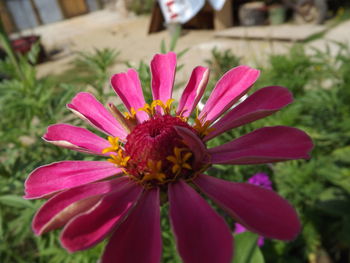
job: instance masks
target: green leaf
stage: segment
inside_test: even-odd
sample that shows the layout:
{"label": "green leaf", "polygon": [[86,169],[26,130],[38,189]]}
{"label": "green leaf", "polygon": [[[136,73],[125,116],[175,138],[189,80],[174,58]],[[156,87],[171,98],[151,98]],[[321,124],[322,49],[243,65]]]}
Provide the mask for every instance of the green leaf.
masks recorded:
{"label": "green leaf", "polygon": [[31,49],[26,55],[29,62],[33,64],[33,65],[37,63],[39,55],[41,49],[40,45],[40,41],[36,42],[36,43],[32,45]]}
{"label": "green leaf", "polygon": [[245,232],[234,236],[235,240],[234,259],[232,263],[264,263],[264,259],[262,254],[257,244],[258,237],[259,236],[250,232]]}
{"label": "green leaf", "polygon": [[162,54],[163,54],[167,53],[167,50],[166,45],[164,39],[161,40],[160,50]]}
{"label": "green leaf", "polygon": [[2,195],[4,196],[0,196],[0,202],[1,204],[13,207],[22,208],[32,208],[33,206],[28,200],[24,200],[21,196],[11,195]]}
{"label": "green leaf", "polygon": [[350,146],[346,146],[344,147],[338,148],[334,150],[332,154],[336,159],[338,161],[340,161],[348,164],[349,162],[350,164]]}
{"label": "green leaf", "polygon": [[189,47],[187,48],[186,48],[178,52],[177,53],[177,57],[180,58],[187,53],[190,49]]}
{"label": "green leaf", "polygon": [[341,216],[350,215],[350,200],[347,195],[345,195],[343,191],[340,188],[336,187],[328,187],[330,188],[324,190],[319,196],[319,200],[315,204],[317,208],[333,216]]}
{"label": "green leaf", "polygon": [[2,218],[3,213],[1,209],[0,210],[0,240],[3,240],[4,235],[3,222],[3,216]]}

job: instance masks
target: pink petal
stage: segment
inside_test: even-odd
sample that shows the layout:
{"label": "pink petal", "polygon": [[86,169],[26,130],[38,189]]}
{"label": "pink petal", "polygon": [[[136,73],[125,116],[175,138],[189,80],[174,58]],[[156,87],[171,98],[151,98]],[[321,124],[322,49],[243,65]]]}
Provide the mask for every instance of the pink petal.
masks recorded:
{"label": "pink petal", "polygon": [[254,69],[247,66],[239,66],[232,69],[223,75],[221,79],[217,83],[202,111],[199,116],[199,118],[203,118],[213,122],[219,117],[244,95],[248,90],[252,86],[259,76],[259,70]]}
{"label": "pink petal", "polygon": [[184,263],[230,263],[233,255],[233,238],[230,230],[225,222],[208,204],[199,194],[185,183],[181,181],[177,183],[170,184],[168,189],[170,216],[171,222],[176,239],[177,247]]}
{"label": "pink petal", "polygon": [[115,118],[109,113],[106,109],[92,94],[85,92],[79,92],[73,99],[71,103],[67,105],[70,110],[82,119],[90,123],[90,124],[108,135],[119,137],[124,140],[127,135],[125,131]]}
{"label": "pink petal", "polygon": [[181,97],[177,111],[177,115],[181,115],[185,117],[190,116],[194,109],[197,105],[201,98],[205,90],[209,77],[209,69],[204,67],[198,66],[193,71],[189,81]]}
{"label": "pink petal", "polygon": [[289,203],[274,192],[255,185],[244,183],[235,183],[219,179],[205,175],[200,175],[193,181],[208,197],[212,199],[233,217],[246,227],[249,230],[257,233],[266,237],[284,240],[291,240],[295,238],[300,231],[301,226],[297,215],[294,209]]}
{"label": "pink petal", "polygon": [[59,193],[45,203],[37,212],[33,220],[33,229],[36,234],[39,235],[63,226],[71,219],[75,216],[86,211],[95,205],[100,200],[102,195],[111,191],[117,187],[119,187],[128,181],[126,177],[122,177],[111,180],[89,184],[72,188],[66,191]]}
{"label": "pink petal", "polygon": [[[209,156],[208,151],[202,141],[199,139],[197,135],[188,129],[183,127],[177,126],[174,127],[179,136],[181,136],[185,144],[186,144],[193,154],[195,158],[195,163],[199,165],[202,165],[203,163],[207,163],[208,161]],[[197,167],[193,167],[194,169]]]}
{"label": "pink petal", "polygon": [[29,175],[25,183],[25,199],[41,198],[56,192],[96,181],[121,173],[121,169],[117,168],[114,164],[106,161],[64,161],[62,162],[58,162],[43,166],[36,169]]}
{"label": "pink petal", "polygon": [[291,103],[293,101],[293,97],[289,90],[285,88],[277,86],[271,86],[260,89],[251,95],[245,100],[237,106],[235,107],[216,123],[211,127],[216,129],[203,139],[207,141],[229,130],[243,125],[268,116],[272,114]]}
{"label": "pink petal", "polygon": [[176,69],[176,55],[174,52],[170,52],[166,54],[156,54],[152,60],[150,65],[152,77],[152,92],[154,100],[160,100],[164,103],[171,98],[173,88]]}
{"label": "pink petal", "polygon": [[297,159],[305,159],[310,158],[309,152],[310,152],[313,146],[312,140],[310,138],[305,132],[295,128],[283,126],[276,126],[274,127],[265,127],[256,130],[230,142],[208,150],[211,155],[211,162],[215,164],[258,164],[276,162]]}
{"label": "pink petal", "polygon": [[[144,107],[145,103],[146,103],[143,94],[141,85],[138,74],[134,69],[130,69],[125,73],[121,73],[113,75],[111,82],[113,88],[129,111],[133,108],[137,111],[140,108]],[[146,113],[142,111],[138,111],[137,116],[140,123],[148,119],[148,117]]]}
{"label": "pink petal", "polygon": [[87,130],[83,128],[78,127],[66,124],[56,124],[48,126],[46,134],[43,137],[44,140],[55,145],[77,151],[85,153],[98,155],[102,155],[102,150],[108,147],[110,147],[110,143],[106,140]]}
{"label": "pink petal", "polygon": [[100,242],[109,234],[112,229],[122,222],[138,200],[141,194],[143,188],[133,182],[129,181],[130,182],[110,193],[106,195],[97,205],[85,213],[79,215],[69,222],[61,233],[61,240],[62,244],[68,251],[73,252],[91,247]]}
{"label": "pink petal", "polygon": [[143,263],[159,263],[161,259],[162,243],[161,239],[160,218],[159,190],[157,189],[147,190],[134,209],[123,224],[118,228],[112,236],[106,248],[102,257],[102,263],[128,262]]}

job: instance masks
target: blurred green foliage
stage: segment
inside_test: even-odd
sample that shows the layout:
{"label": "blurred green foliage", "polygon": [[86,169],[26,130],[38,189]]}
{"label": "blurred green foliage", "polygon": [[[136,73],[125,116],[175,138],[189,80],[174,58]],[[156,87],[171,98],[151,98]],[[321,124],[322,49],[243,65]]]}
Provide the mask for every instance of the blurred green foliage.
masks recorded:
{"label": "blurred green foliage", "polygon": [[211,71],[211,74],[214,76],[213,79],[216,82],[222,75],[224,73],[237,66],[241,64],[241,58],[237,56],[229,49],[223,51],[219,50],[216,46],[211,51],[211,59],[209,59],[205,61],[208,65]]}
{"label": "blurred green foliage", "polygon": [[[262,68],[261,76],[257,83],[253,86],[253,90],[261,87],[275,85],[285,86],[291,90],[295,98],[295,102],[276,114],[264,119],[236,129],[214,140],[213,144],[221,143],[263,126],[282,125],[294,126],[305,130],[313,139],[315,146],[312,153],[312,159],[307,161],[295,161],[263,166],[222,166],[210,172],[226,179],[238,181],[244,181],[255,172],[264,171],[270,174],[274,183],[274,189],[291,202],[298,211],[302,220],[303,229],[301,234],[296,241],[288,243],[277,241],[268,241],[262,249],[266,262],[307,262],[319,254],[327,254],[335,262],[348,262],[350,257],[350,186],[350,152],[349,148],[350,140],[350,102],[350,47],[341,43],[332,43],[338,46],[338,53],[332,55],[329,47],[325,51],[315,50],[307,55],[303,46],[294,46],[287,55],[272,55],[267,66]],[[232,65],[236,65],[236,58],[232,57]],[[222,51],[221,56],[226,54]]]}
{"label": "blurred green foliage", "polygon": [[[16,56],[21,75],[13,70],[13,63],[8,59],[0,61],[0,68],[6,77],[0,84],[0,132],[0,262],[87,262],[97,262],[103,245],[98,246],[92,250],[71,255],[62,249],[57,238],[57,231],[42,237],[36,237],[31,230],[31,221],[35,212],[43,202],[39,201],[30,201],[22,199],[24,181],[27,175],[38,166],[60,160],[86,159],[91,158],[78,153],[59,148],[45,143],[39,139],[45,132],[47,125],[67,120],[71,120],[71,116],[65,106],[86,82],[79,74],[75,76],[81,80],[80,86],[73,83],[63,83],[60,78],[50,76],[37,79],[34,65],[38,52],[38,45],[34,45],[30,53],[25,56]],[[94,90],[95,96],[104,91],[101,86],[106,82],[107,68],[114,62],[117,52],[109,50],[101,50],[91,54],[80,54],[78,62],[83,71],[90,66],[90,73],[95,77],[96,85]],[[79,124],[80,120],[75,120],[75,124]]]}
{"label": "blurred green foliage", "polygon": [[125,2],[127,9],[133,12],[137,15],[148,14],[150,14],[155,3],[155,1],[153,0],[126,0]]}

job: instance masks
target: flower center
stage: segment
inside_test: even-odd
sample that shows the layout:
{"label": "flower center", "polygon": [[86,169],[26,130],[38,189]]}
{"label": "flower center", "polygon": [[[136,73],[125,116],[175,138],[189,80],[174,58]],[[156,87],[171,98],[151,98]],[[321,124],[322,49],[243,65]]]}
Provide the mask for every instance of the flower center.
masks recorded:
{"label": "flower center", "polygon": [[109,161],[122,168],[125,174],[147,187],[152,187],[169,183],[180,179],[190,179],[194,174],[192,167],[194,162],[194,158],[193,154],[176,131],[175,127],[182,127],[190,130],[199,136],[200,134],[195,127],[191,127],[186,121],[186,119],[178,116],[174,117],[165,111],[165,115],[155,114],[150,114],[150,119],[134,127],[127,137],[125,144],[119,143],[119,138],[109,137],[108,139],[112,147],[105,148],[102,153],[110,153],[110,157]]}
{"label": "flower center", "polygon": [[175,117],[171,115],[174,110],[172,106],[173,99],[170,99],[165,103],[159,100],[155,100],[150,104],[146,104],[136,111],[143,111],[148,114],[149,120],[137,125],[136,112],[132,107],[130,113],[121,114],[113,104],[108,105],[111,112],[125,128],[130,132],[126,139],[126,143],[120,143],[118,137],[108,137],[111,146],[102,151],[103,154],[109,153],[110,158],[109,161],[115,164],[123,170],[125,174],[140,183],[146,187],[160,186],[181,179],[188,180],[193,178],[197,174],[191,169],[195,166],[198,173],[208,168],[204,162],[202,163],[195,159],[192,153],[176,130],[176,126],[188,129],[202,139],[213,130],[210,126],[211,122],[202,120],[196,117],[194,125],[190,126],[187,122],[188,118],[181,115],[181,113]]}
{"label": "flower center", "polygon": [[152,181],[158,183],[164,183],[175,180],[179,177],[185,178],[191,175],[191,164],[193,157],[191,152],[183,142],[181,137],[177,133],[174,127],[178,126],[190,129],[191,131],[196,132],[195,130],[180,118],[169,115],[157,115],[141,124],[137,125],[131,133],[127,137],[127,141],[124,148],[124,155],[130,157],[128,163],[125,169],[126,173],[133,176],[135,179],[143,181]]}

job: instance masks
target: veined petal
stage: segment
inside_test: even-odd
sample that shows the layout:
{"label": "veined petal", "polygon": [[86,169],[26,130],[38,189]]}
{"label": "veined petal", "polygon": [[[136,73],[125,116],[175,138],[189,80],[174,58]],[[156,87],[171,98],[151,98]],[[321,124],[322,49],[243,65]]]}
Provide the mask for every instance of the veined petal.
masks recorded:
{"label": "veined petal", "polygon": [[174,52],[170,52],[166,54],[156,54],[152,60],[150,66],[152,77],[152,94],[154,100],[160,100],[165,103],[171,98],[176,70],[176,55]]}
{"label": "veined petal", "polygon": [[25,182],[25,194],[24,198],[28,199],[41,198],[56,192],[93,182],[121,173],[122,171],[113,164],[106,161],[62,161],[42,166],[36,169],[30,174]]}
{"label": "veined petal", "polygon": [[102,263],[126,262],[159,263],[161,259],[162,243],[161,238],[159,202],[159,190],[158,189],[146,190],[145,192],[134,209],[123,224],[114,232],[102,256]]}
{"label": "veined petal", "polygon": [[39,209],[34,218],[32,226],[35,233],[39,235],[63,226],[71,219],[75,216],[90,209],[92,207],[100,200],[102,195],[111,191],[118,187],[120,187],[128,181],[126,177],[120,177],[113,180],[93,183],[72,188],[57,194],[49,200]]}
{"label": "veined petal", "polygon": [[301,227],[297,214],[291,205],[285,200],[274,192],[255,185],[244,183],[235,183],[219,179],[205,175],[199,175],[193,182],[210,198],[214,201],[249,230],[257,233],[263,236],[283,240],[294,240],[300,231]]}
{"label": "veined petal", "polygon": [[232,105],[238,101],[240,97],[244,95],[257,79],[259,76],[259,70],[254,69],[247,66],[239,66],[232,69],[223,75],[221,79],[217,83],[199,116],[207,121],[213,122],[232,106]]}
{"label": "veined petal", "polygon": [[61,234],[61,240],[62,244],[68,251],[72,252],[87,249],[102,241],[117,225],[121,223],[135,205],[141,194],[143,189],[142,187],[131,181],[107,195],[96,205],[88,211],[76,217],[67,224]]}
{"label": "veined petal", "polygon": [[[144,98],[141,85],[138,74],[134,69],[130,69],[126,72],[113,75],[111,80],[111,84],[113,88],[117,94],[121,99],[130,112],[132,107],[136,111],[144,106],[146,102]],[[148,119],[148,117],[146,113],[142,111],[138,111],[136,116],[140,123]]]}
{"label": "veined petal", "polygon": [[211,127],[215,129],[208,135],[204,139],[205,142],[229,130],[243,125],[268,116],[280,110],[289,104],[293,101],[293,97],[290,91],[286,88],[278,86],[271,86],[260,89],[251,95],[245,100],[241,103],[235,107],[222,118]]}
{"label": "veined petal", "polygon": [[208,204],[200,195],[183,181],[170,184],[168,189],[170,216],[171,222],[176,239],[177,246],[184,263],[227,263],[231,262],[233,254],[233,238],[230,230],[226,223]]}
{"label": "veined petal", "polygon": [[198,66],[193,71],[190,78],[188,83],[181,97],[177,111],[177,115],[180,115],[186,117],[190,116],[200,100],[205,90],[209,77],[209,69],[204,67]]}
{"label": "veined petal", "polygon": [[66,106],[80,118],[86,121],[94,127],[107,134],[112,136],[122,138],[120,139],[125,139],[127,134],[120,124],[92,94],[85,92],[80,92],[73,98],[71,103]]}
{"label": "veined petal", "polygon": [[195,163],[198,164],[202,165],[204,163],[208,162],[208,151],[203,143],[198,137],[198,136],[189,130],[189,129],[178,126],[174,127],[179,136],[181,136],[184,142],[188,147],[194,155],[195,159]]}
{"label": "veined petal", "polygon": [[283,126],[276,126],[261,128],[238,138],[228,143],[209,149],[208,151],[211,156],[211,162],[214,164],[258,164],[276,162],[297,159],[305,159],[310,158],[309,153],[313,146],[312,140],[310,138],[305,132],[295,128]]}
{"label": "veined petal", "polygon": [[110,147],[110,143],[106,140],[87,130],[86,129],[67,124],[55,124],[49,126],[46,133],[43,137],[44,140],[55,145],[77,151],[85,153],[98,155],[102,155],[102,150],[106,148]]}

